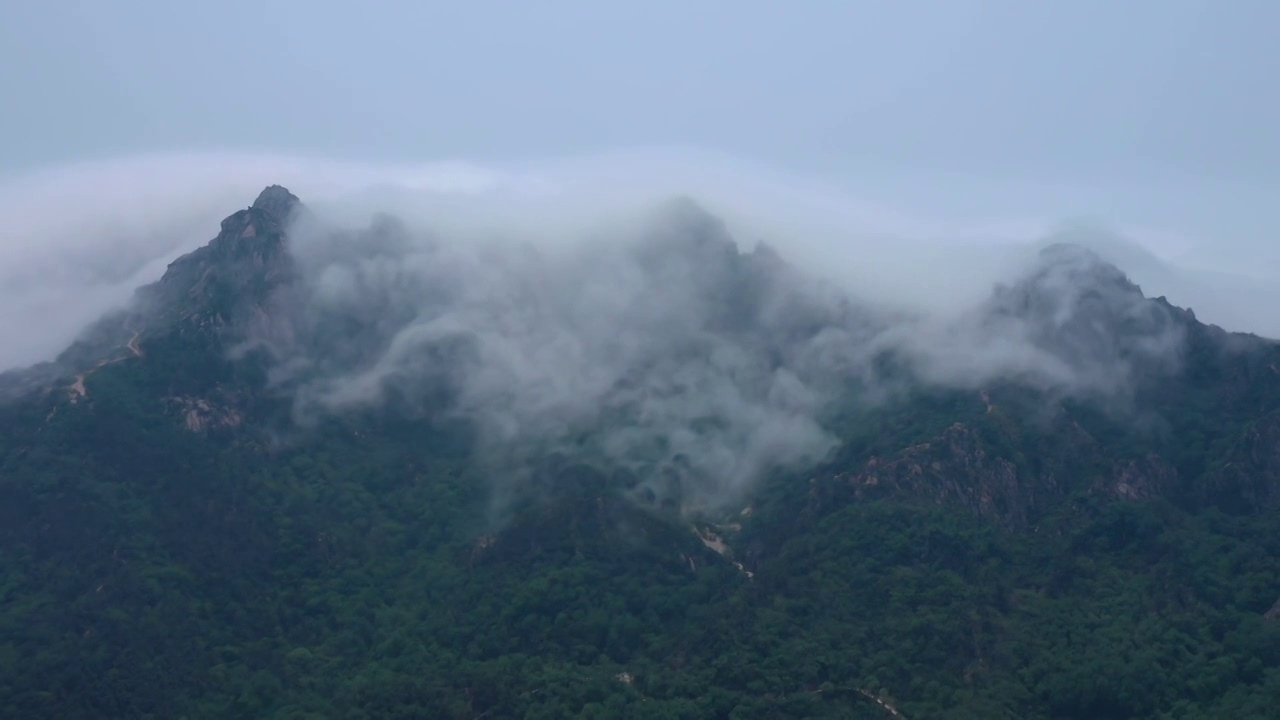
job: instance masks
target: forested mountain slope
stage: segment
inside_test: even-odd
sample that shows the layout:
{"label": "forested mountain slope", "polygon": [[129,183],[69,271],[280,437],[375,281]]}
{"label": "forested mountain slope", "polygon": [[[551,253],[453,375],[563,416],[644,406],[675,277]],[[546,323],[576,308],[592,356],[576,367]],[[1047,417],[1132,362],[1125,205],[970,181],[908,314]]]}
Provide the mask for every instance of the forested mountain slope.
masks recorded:
{"label": "forested mountain slope", "polygon": [[1134,287],[1121,271],[1077,247],[1055,246],[973,312],[941,325],[872,308],[806,277],[767,247],[741,253],[713,217],[685,202],[621,250],[556,259],[519,248],[461,256],[385,217],[359,232],[321,231],[289,191],[274,186],[222,223],[221,232],[49,363],[0,375],[0,718],[794,718],[1275,718],[1280,677],[1280,346],[1262,338],[1228,333]]}

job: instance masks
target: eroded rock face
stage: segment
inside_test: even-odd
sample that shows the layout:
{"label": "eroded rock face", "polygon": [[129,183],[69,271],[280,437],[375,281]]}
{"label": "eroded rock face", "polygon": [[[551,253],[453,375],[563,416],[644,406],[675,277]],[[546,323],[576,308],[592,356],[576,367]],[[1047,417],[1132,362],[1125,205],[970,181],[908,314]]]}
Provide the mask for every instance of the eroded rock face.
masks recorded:
{"label": "eroded rock face", "polygon": [[243,420],[243,415],[232,398],[223,393],[211,398],[185,396],[166,398],[167,402],[181,418],[186,429],[192,432],[201,433],[237,427]]}
{"label": "eroded rock face", "polygon": [[940,502],[955,502],[981,515],[1006,520],[1017,524],[1026,523],[1028,510],[1035,505],[1037,493],[1044,491],[1025,482],[1016,465],[1008,459],[990,454],[973,427],[957,422],[935,440],[908,448],[894,458],[871,458],[861,470],[836,477],[853,485],[858,498],[876,493],[903,493]]}
{"label": "eroded rock face", "polygon": [[[880,496],[904,496],[961,506],[977,514],[1011,526],[1025,526],[1073,492],[1082,491],[1120,501],[1139,501],[1177,493],[1179,478],[1178,470],[1155,453],[1135,458],[1113,460],[1101,472],[1082,472],[1079,467],[1056,463],[1051,451],[1046,450],[1039,470],[1028,467],[1023,459],[1007,457],[987,443],[978,429],[963,423],[955,423],[936,438],[907,448],[891,457],[873,457],[859,470],[836,475],[835,480],[853,487],[855,498],[868,499]],[[1058,453],[1066,453],[1087,464],[1092,457],[1103,457],[1101,447],[1074,422],[1057,429],[1066,438]]]}
{"label": "eroded rock face", "polygon": [[284,298],[279,291],[295,277],[294,262],[287,248],[286,231],[292,217],[303,208],[298,199],[282,186],[274,185],[264,189],[252,205],[222,220],[220,233],[206,245],[173,261],[159,281],[138,289],[130,306],[110,312],[88,327],[54,361],[0,375],[0,400],[17,398],[57,386],[74,385],[77,379],[108,363],[143,355],[144,347],[160,338],[178,336],[186,342],[199,341],[200,349],[217,353],[246,338],[280,332],[282,315],[277,307]]}
{"label": "eroded rock face", "polygon": [[1109,474],[1101,478],[1094,486],[1094,490],[1121,500],[1143,500],[1164,495],[1176,490],[1179,478],[1177,470],[1157,455],[1149,454],[1141,458],[1115,461],[1112,466]]}
{"label": "eroded rock face", "polygon": [[280,186],[272,186],[265,189],[249,208],[236,212],[222,221],[220,234],[208,244],[174,261],[159,282],[139,290],[139,298],[161,318],[210,320],[221,327],[245,319],[268,302],[273,291],[294,277],[294,266],[286,244],[285,230],[292,216],[301,207],[297,198]]}
{"label": "eroded rock face", "polygon": [[1263,614],[1263,619],[1269,621],[1280,621],[1280,599],[1278,599],[1269,610]]}

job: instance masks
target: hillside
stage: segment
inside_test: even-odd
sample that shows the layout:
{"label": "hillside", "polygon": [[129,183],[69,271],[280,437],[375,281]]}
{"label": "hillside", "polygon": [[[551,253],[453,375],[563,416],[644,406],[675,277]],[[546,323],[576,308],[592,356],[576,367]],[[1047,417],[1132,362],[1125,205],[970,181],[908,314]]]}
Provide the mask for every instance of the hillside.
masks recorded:
{"label": "hillside", "polygon": [[271,186],[124,308],[106,314],[55,360],[0,376],[0,718],[984,718],[1272,718],[1280,685],[1280,344],[1200,323],[1192,312],[1144,295],[1120,270],[1080,247],[1057,244],[972,311],[943,323],[874,308],[806,276],[767,246],[743,252],[716,219],[689,201],[676,203],[618,246],[556,255],[517,244],[464,248],[383,217],[358,230],[327,227],[283,187]]}

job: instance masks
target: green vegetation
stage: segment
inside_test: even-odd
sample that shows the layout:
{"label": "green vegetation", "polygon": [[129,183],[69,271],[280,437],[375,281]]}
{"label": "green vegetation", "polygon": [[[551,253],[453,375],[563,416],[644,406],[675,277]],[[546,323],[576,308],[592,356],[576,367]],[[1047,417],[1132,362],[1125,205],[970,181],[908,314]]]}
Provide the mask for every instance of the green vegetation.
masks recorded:
{"label": "green vegetation", "polygon": [[[546,468],[548,492],[513,506],[500,528],[493,528],[492,484],[474,469],[466,429],[393,417],[355,417],[296,436],[273,437],[261,428],[282,410],[261,398],[245,402],[243,426],[193,433],[160,397],[169,392],[200,393],[251,382],[217,363],[196,373],[159,375],[156,366],[182,361],[183,348],[153,342],[148,357],[107,365],[86,379],[87,398],[6,407],[0,444],[0,716],[8,718],[880,718],[888,715],[875,696],[907,718],[1270,718],[1280,693],[1280,624],[1261,618],[1280,592],[1280,517],[1276,513],[1230,514],[1180,501],[1186,490],[1126,503],[1091,490],[1089,474],[1139,449],[1172,451],[1178,443],[1108,425],[1106,416],[1074,411],[1093,446],[1061,431],[1067,420],[1038,423],[1017,409],[986,410],[970,393],[921,396],[844,421],[847,443],[822,472],[771,478],[738,531],[721,530],[751,577],[705,546],[687,525],[624,499],[614,477],[565,460]],[[1015,461],[1034,477],[1076,477],[1023,512],[990,517],[916,491],[859,496],[841,473],[935,437],[961,420],[973,426],[986,452]],[[1170,455],[1185,474],[1208,466],[1209,448],[1229,448],[1242,429],[1222,408],[1179,401],[1187,411],[1173,421],[1199,433],[1194,457]],[[1001,408],[1017,408],[1016,392],[1007,390]]]}

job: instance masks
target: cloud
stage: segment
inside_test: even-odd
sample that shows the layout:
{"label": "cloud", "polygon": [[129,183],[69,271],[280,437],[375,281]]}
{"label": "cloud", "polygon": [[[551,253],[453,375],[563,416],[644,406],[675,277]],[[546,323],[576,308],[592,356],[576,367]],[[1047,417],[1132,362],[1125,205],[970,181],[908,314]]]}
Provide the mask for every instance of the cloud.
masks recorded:
{"label": "cloud", "polygon": [[[373,207],[403,214],[412,223],[447,210],[456,224],[468,227],[524,221],[540,243],[578,231],[591,217],[583,208],[634,212],[673,192],[695,196],[724,217],[741,243],[763,241],[783,249],[788,259],[882,302],[941,310],[977,301],[1051,229],[1059,218],[955,222],[913,202],[906,189],[893,207],[859,201],[834,185],[783,175],[715,154],[682,149],[648,149],[597,156],[512,163],[499,167],[463,162],[392,166],[255,153],[198,153],[144,156],[59,167],[0,179],[0,336],[0,369],[50,358],[103,309],[126,301],[135,286],[158,277],[167,262],[211,238],[219,220],[269,182],[284,183],[307,201],[347,208],[353,219]],[[1080,232],[1077,239],[1114,258],[1151,294],[1167,294],[1174,303],[1194,307],[1202,318],[1229,328],[1280,337],[1280,318],[1268,310],[1280,299],[1276,268],[1253,266],[1250,275],[1209,270],[1208,261],[1232,251],[1229,247],[1207,258],[1187,254],[1196,265],[1180,265],[1157,251],[1163,241],[1159,233],[1144,229],[1145,248],[1112,232]]]}
{"label": "cloud", "polygon": [[[1175,364],[1181,337],[1156,305],[1140,302],[1124,276],[1106,270],[1087,254],[1036,253],[1047,244],[1065,239],[1132,263],[1135,279],[1152,279],[1147,294],[1189,295],[1223,289],[1216,277],[1178,267],[1122,236],[1093,227],[1020,221],[956,224],[857,201],[828,185],[798,180],[699,152],[646,152],[491,167],[462,163],[393,167],[247,154],[159,156],[77,166],[9,180],[0,191],[0,298],[1,368],[33,362],[60,351],[79,328],[159,274],[170,259],[209,240],[219,221],[269,183],[286,184],[313,210],[292,228],[291,244],[302,279],[294,289],[293,332],[269,340],[276,388],[294,395],[298,419],[393,402],[409,412],[446,411],[478,425],[488,461],[515,477],[536,452],[559,448],[607,460],[633,476],[636,494],[711,510],[731,502],[771,467],[813,462],[836,444],[822,418],[850,389],[885,390],[876,362],[890,354],[925,381],[969,389],[1009,375],[1062,392],[1117,393],[1138,371]],[[1240,309],[1256,309],[1279,293],[1271,286],[1240,300]],[[1221,322],[1264,320],[1220,302]]]}
{"label": "cloud", "polygon": [[159,277],[168,262],[213,238],[221,219],[253,198],[264,185],[277,180],[320,198],[350,195],[383,183],[414,191],[473,191],[494,184],[498,174],[462,163],[444,163],[422,168],[391,168],[258,154],[223,153],[147,156],[74,165],[0,179],[0,338],[0,371],[48,359],[65,347],[80,329],[108,309],[126,302],[136,287]]}
{"label": "cloud", "polygon": [[327,214],[321,203],[294,226],[291,237],[301,276],[299,306],[305,309],[289,344],[270,347],[279,360],[274,381],[297,399],[298,420],[388,404],[467,419],[481,429],[482,455],[508,478],[534,463],[527,453],[560,448],[601,457],[633,474],[637,493],[659,500],[678,499],[688,509],[716,509],[736,501],[765,471],[816,462],[837,443],[822,421],[835,404],[887,392],[877,361],[889,355],[926,382],[975,389],[998,378],[1014,377],[1056,392],[1116,395],[1132,384],[1136,368],[1175,367],[1182,336],[1162,306],[1146,302],[1125,276],[1086,250],[1058,248],[1024,259],[1014,285],[942,312],[902,295],[903,286],[864,300],[854,287],[787,263],[786,254],[765,246],[745,247],[724,217],[742,218],[690,199],[655,201],[635,207],[559,190],[534,202],[539,216],[491,197],[435,204],[422,219],[343,224],[358,213]]}
{"label": "cloud", "polygon": [[[678,201],[636,216],[596,216],[595,231],[549,244],[530,241],[526,218],[480,235],[377,224],[365,230],[336,229],[331,221],[310,219],[294,228],[294,249],[303,276],[301,325],[288,345],[271,347],[281,361],[274,380],[298,398],[299,419],[391,402],[449,413],[478,423],[489,461],[506,454],[507,471],[528,463],[521,453],[573,444],[634,472],[641,484],[635,490],[666,498],[674,492],[689,504],[713,506],[737,497],[766,467],[816,461],[835,443],[818,421],[821,391],[838,382],[838,367],[823,355],[834,333],[848,334],[845,350],[857,347],[852,335],[874,333],[870,320],[785,266],[770,251],[742,252],[719,220],[691,202]],[[354,342],[347,327],[362,328]]]}

